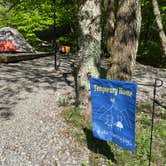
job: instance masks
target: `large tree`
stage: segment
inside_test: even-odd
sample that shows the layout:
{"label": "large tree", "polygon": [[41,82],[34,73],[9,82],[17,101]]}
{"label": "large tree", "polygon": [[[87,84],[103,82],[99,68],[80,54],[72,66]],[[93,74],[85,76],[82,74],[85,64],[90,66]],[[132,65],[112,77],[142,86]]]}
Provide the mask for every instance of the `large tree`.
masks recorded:
{"label": "large tree", "polygon": [[140,32],[141,22],[141,17],[140,0],[120,0],[116,1],[112,0],[105,0],[106,25],[106,29],[107,49],[110,57],[109,62],[109,67],[107,75],[107,78],[111,79],[126,80],[130,80],[131,78],[132,68],[135,64],[138,45],[138,41]]}
{"label": "large tree", "polygon": [[88,99],[89,81],[88,82],[87,74],[90,72],[93,77],[98,77],[99,75],[97,67],[97,62],[100,56],[101,50],[101,33],[100,18],[101,14],[100,7],[100,0],[89,0],[83,1],[85,0],[81,1],[78,2],[80,2],[79,7],[78,19],[79,25],[79,50],[78,54],[80,58],[80,69],[79,71],[80,85],[83,90],[81,91],[84,93],[81,97],[81,101],[85,101],[83,102],[87,105]]}
{"label": "large tree", "polygon": [[[141,7],[140,0],[121,0],[117,1],[111,0],[104,0],[104,4],[105,12],[103,16],[106,18],[106,27],[105,31],[106,31],[107,48],[110,58],[109,62],[110,62],[109,68],[107,76],[109,79],[130,80],[131,78],[132,69],[135,63],[138,45],[138,41],[140,32],[141,22]],[[82,61],[80,72],[81,80],[81,85],[87,86],[87,81],[86,74],[91,71],[92,76],[98,76],[98,71],[96,65],[96,59],[100,58],[101,50],[101,23],[100,19],[101,15],[101,4],[99,0],[94,1],[86,0],[81,2],[79,10],[79,21],[81,36],[80,49],[79,54],[81,55]]]}
{"label": "large tree", "polygon": [[87,0],[80,4],[79,11],[79,37],[79,45],[80,49],[79,51],[79,55],[81,59],[81,69],[80,67],[81,85],[83,86],[87,86],[87,81],[86,76],[88,72],[91,72],[92,75],[97,77],[98,76],[98,72],[96,64],[97,61],[100,56],[101,48],[101,35],[100,16],[101,15],[100,8],[100,0],[96,0],[92,1],[93,0]]}
{"label": "large tree", "polygon": [[[100,57],[101,53],[101,27],[101,23],[106,22],[106,27],[105,31],[107,43],[107,47],[110,58],[110,64],[109,69],[107,75],[108,79],[131,80],[131,75],[132,67],[135,63],[141,24],[141,17],[140,0],[121,0],[117,1],[111,0],[104,0],[104,9],[105,13],[101,15],[101,4],[103,4],[100,0],[85,0],[80,1],[79,12],[79,27],[80,25],[79,34],[80,35],[79,42],[80,46],[79,55],[81,58],[81,66],[79,72],[80,80],[80,84],[83,88],[80,99],[87,105],[88,101],[88,96],[89,84],[88,80],[87,75],[90,72],[93,77],[99,77],[97,62]],[[101,22],[101,16],[104,17],[104,21]]]}

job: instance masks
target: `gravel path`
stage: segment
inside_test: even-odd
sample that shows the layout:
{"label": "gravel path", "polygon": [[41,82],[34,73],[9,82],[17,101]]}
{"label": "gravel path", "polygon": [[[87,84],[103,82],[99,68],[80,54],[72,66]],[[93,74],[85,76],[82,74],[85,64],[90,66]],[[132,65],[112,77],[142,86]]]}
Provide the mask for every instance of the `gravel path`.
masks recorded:
{"label": "gravel path", "polygon": [[69,137],[67,133],[72,132],[72,129],[68,127],[60,116],[61,110],[56,104],[60,97],[64,98],[69,93],[73,93],[73,79],[71,76],[70,64],[65,61],[57,73],[53,70],[53,57],[48,57],[29,61],[10,64],[1,64],[0,69],[1,76],[0,81],[0,158],[0,165],[5,166],[41,166],[45,165],[50,166],[61,165],[59,166],[74,165],[80,165],[87,162],[89,150],[86,148],[79,148],[80,150],[76,150],[80,145],[74,141],[72,137]]}
{"label": "gravel path", "polygon": [[[79,148],[80,146],[68,133],[72,132],[73,129],[68,126],[60,116],[62,110],[58,107],[57,102],[60,98],[70,97],[70,95],[74,95],[73,84],[73,78],[71,74],[70,62],[67,60],[63,60],[63,65],[61,65],[59,70],[55,72],[53,68],[54,66],[54,62],[53,57],[47,57],[45,58],[37,59],[30,61],[8,64],[0,64],[0,166],[68,166],[78,166],[83,164],[81,163],[88,163],[88,159],[89,151],[87,147],[83,147]],[[141,65],[138,65],[133,73],[133,81],[136,81],[140,83],[153,83],[155,77],[162,79],[164,82],[164,86],[158,89],[158,97],[165,102],[166,98],[166,70],[161,70]],[[137,101],[143,101],[152,98],[153,88],[154,87],[138,86],[138,90]]]}

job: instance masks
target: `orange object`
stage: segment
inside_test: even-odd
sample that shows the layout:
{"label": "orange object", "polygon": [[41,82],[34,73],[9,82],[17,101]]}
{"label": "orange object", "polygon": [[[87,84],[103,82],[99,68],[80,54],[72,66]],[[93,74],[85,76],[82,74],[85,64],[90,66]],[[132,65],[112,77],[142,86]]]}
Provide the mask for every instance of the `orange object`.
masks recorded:
{"label": "orange object", "polygon": [[0,41],[0,52],[16,52],[16,48],[12,41],[8,40],[10,41]]}
{"label": "orange object", "polygon": [[61,46],[61,49],[62,53],[68,53],[66,54],[70,53],[70,46],[63,45],[65,46]]}

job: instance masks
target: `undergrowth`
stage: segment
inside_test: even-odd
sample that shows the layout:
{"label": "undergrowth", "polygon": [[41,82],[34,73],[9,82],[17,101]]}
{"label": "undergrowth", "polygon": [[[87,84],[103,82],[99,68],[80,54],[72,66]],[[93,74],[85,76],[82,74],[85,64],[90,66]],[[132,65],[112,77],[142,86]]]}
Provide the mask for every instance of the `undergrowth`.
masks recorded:
{"label": "undergrowth", "polygon": [[[151,105],[147,103],[142,104],[137,106],[136,121],[136,152],[130,152],[121,148],[113,143],[104,141],[94,138],[92,132],[91,119],[85,119],[83,112],[80,108],[73,107],[69,105],[65,104],[64,109],[62,115],[68,124],[77,129],[75,133],[71,133],[74,138],[81,144],[88,147],[91,152],[89,155],[89,166],[104,166],[102,165],[111,166],[115,165],[120,166],[147,166],[149,163],[149,150],[150,140],[151,118]],[[160,112],[159,115],[155,114],[154,129],[153,135],[152,154],[152,159],[151,166],[162,166],[166,165],[166,147],[165,149],[166,141],[166,122],[165,124],[166,116],[166,110],[160,111],[161,110],[156,110],[157,113]],[[84,162],[82,165],[87,166]],[[80,151],[79,148],[75,150]]]}

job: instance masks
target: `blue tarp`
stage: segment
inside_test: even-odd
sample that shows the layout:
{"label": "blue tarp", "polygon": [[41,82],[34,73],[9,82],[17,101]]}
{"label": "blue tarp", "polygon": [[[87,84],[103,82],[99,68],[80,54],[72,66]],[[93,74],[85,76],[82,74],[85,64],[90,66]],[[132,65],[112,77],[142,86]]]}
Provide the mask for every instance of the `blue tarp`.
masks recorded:
{"label": "blue tarp", "polygon": [[108,80],[96,78],[90,78],[90,85],[92,101],[92,123],[93,135],[97,138],[107,141],[111,141],[115,143],[126,150],[135,151],[135,124],[136,102],[136,98],[137,84],[132,82],[126,82],[115,80]]}

